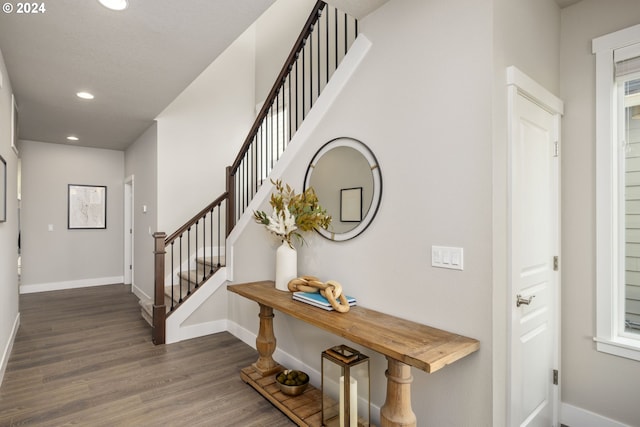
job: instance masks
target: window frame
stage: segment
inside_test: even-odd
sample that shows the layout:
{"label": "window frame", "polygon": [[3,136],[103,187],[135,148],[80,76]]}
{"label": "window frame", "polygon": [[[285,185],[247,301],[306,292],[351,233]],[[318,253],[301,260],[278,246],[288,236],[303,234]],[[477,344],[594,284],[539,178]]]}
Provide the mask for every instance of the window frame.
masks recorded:
{"label": "window frame", "polygon": [[592,44],[592,52],[596,58],[596,335],[594,339],[598,351],[640,361],[640,334],[637,339],[628,335],[621,326],[621,292],[624,292],[624,284],[620,283],[620,269],[624,262],[621,252],[620,232],[620,197],[624,197],[619,166],[620,147],[618,143],[619,120],[617,116],[618,102],[615,73],[615,61],[623,59],[618,57],[628,51],[640,48],[640,24],[593,39]]}

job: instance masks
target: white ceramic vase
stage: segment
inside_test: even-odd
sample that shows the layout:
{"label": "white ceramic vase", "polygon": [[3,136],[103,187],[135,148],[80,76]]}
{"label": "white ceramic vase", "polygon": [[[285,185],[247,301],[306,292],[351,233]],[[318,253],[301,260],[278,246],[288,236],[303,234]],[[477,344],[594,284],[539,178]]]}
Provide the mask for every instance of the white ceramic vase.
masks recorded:
{"label": "white ceramic vase", "polygon": [[297,251],[293,248],[284,240],[282,244],[276,251],[276,289],[286,291],[288,291],[288,282],[297,277]]}

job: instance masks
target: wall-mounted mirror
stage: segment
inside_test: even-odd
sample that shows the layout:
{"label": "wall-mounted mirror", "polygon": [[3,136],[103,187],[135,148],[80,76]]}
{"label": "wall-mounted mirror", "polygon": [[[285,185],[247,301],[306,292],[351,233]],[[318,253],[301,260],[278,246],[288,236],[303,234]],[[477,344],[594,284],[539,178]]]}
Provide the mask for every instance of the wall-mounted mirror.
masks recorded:
{"label": "wall-mounted mirror", "polygon": [[341,137],[330,141],[320,148],[311,161],[305,175],[304,189],[311,187],[315,190],[320,203],[332,217],[332,223],[328,230],[317,230],[323,237],[336,241],[344,241],[357,236],[367,228],[377,213],[382,194],[382,180],[381,171],[375,156],[365,144],[353,138]]}

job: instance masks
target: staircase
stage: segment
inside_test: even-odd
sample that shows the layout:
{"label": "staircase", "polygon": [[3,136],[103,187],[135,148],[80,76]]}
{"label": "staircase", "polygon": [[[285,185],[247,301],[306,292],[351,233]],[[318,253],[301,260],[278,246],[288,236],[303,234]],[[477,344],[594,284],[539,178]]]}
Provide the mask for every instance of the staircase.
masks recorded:
{"label": "staircase", "polygon": [[226,170],[226,192],[168,237],[163,231],[154,234],[155,283],[154,302],[141,303],[143,316],[153,326],[153,343],[165,344],[166,321],[183,307],[184,303],[198,291],[226,265],[226,239],[273,168],[343,59],[358,33],[356,20],[319,0],[314,7],[253,124],[235,160]]}
{"label": "staircase", "polygon": [[[166,309],[166,313],[168,313],[194,292],[209,278],[213,276],[218,270],[226,265],[225,255],[220,257],[216,256],[202,256],[195,259],[196,268],[191,270],[178,273],[179,284],[165,286],[164,299]],[[140,300],[141,314],[144,320],[151,326],[153,326],[153,302],[150,300]]]}

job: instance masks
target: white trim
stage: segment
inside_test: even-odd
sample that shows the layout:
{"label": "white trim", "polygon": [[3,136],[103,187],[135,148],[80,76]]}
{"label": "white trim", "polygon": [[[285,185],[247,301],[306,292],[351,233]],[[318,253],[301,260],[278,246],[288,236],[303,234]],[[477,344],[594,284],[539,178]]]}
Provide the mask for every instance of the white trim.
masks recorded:
{"label": "white trim", "polygon": [[640,24],[592,40],[592,50],[595,55],[596,71],[596,331],[594,339],[597,343],[596,347],[598,351],[640,361],[640,340],[629,340],[620,335],[619,320],[615,317],[619,310],[618,302],[620,297],[619,263],[619,249],[621,244],[618,237],[620,224],[617,206],[620,195],[618,169],[618,145],[616,117],[615,69],[614,58],[616,50],[640,43]]}
{"label": "white trim", "polygon": [[23,285],[20,286],[20,294],[25,294],[50,291],[88,287],[116,284],[123,284],[123,276],[114,276],[112,277],[93,278],[70,281],[66,281],[46,283]]}
{"label": "white trim", "polygon": [[206,322],[200,324],[185,326],[183,324],[203,303],[221,287],[227,284],[227,267],[222,267],[194,293],[179,306],[166,320],[166,325],[165,340],[166,344],[173,343],[226,330],[226,318],[224,321],[224,327],[219,323],[223,320]]}
{"label": "white trim", "polygon": [[153,297],[152,299],[151,296],[147,295],[146,292],[145,292],[134,283],[132,283],[131,286],[131,292],[138,297],[139,300],[144,300],[153,301]]}
{"label": "white trim", "polygon": [[211,321],[191,325],[181,326],[179,332],[179,341],[166,341],[166,344],[181,341],[227,331],[227,319],[222,319]]}
{"label": "white trim", "polygon": [[630,426],[586,410],[566,403],[562,403],[561,408],[561,423],[568,426],[573,427],[630,427]]}
{"label": "white trim", "polygon": [[0,384],[2,384],[4,376],[10,355],[12,350],[16,335],[20,325],[20,313],[18,312],[14,321],[13,327],[8,341],[6,345],[0,361]]}
{"label": "white trim", "polygon": [[607,50],[619,49],[638,42],[640,38],[640,24],[618,31],[601,36],[592,40],[592,53],[595,54]]}
{"label": "white trim", "polygon": [[519,93],[525,95],[541,107],[554,114],[558,114],[563,115],[564,103],[552,93],[532,79],[527,75],[514,66],[509,66],[507,69],[507,85],[517,87]]}

